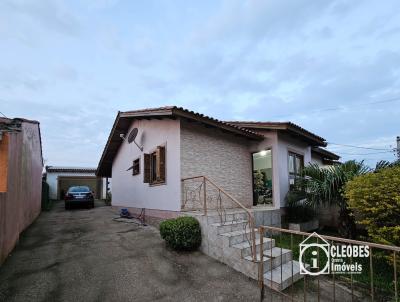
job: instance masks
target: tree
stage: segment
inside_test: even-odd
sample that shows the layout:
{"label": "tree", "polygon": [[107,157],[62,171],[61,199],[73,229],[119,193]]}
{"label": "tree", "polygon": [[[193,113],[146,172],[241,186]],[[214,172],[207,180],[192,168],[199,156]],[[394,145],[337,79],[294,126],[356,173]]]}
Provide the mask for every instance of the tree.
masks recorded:
{"label": "tree", "polygon": [[345,195],[350,207],[355,213],[357,218],[357,222],[365,226],[369,235],[374,242],[399,246],[400,242],[400,165],[393,165],[388,167],[379,169],[372,173],[366,175],[362,175],[355,178],[347,183],[345,189]]}
{"label": "tree", "polygon": [[325,204],[335,205],[339,207],[339,221],[338,230],[340,235],[346,238],[355,238],[356,233],[355,222],[347,203],[345,196],[343,196],[345,184],[356,176],[364,174],[371,170],[363,164],[365,163],[352,160],[339,165],[327,167],[321,167],[316,164],[311,164],[303,169],[302,185],[307,195],[307,202],[314,207]]}

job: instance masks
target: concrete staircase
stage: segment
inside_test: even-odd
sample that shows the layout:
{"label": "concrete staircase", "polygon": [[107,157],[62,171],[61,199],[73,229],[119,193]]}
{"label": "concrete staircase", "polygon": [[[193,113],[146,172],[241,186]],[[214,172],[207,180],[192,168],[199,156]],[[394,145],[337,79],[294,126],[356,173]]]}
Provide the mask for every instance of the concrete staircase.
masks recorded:
{"label": "concrete staircase", "polygon": [[251,253],[250,230],[248,226],[247,213],[243,210],[229,210],[224,216],[224,223],[221,223],[220,215],[216,212],[208,212],[207,217],[198,212],[186,213],[198,219],[202,228],[202,241],[201,250],[206,254],[232,267],[236,270],[254,279],[258,280],[258,276],[259,262],[261,258],[264,263],[264,277],[265,285],[279,291],[283,290],[288,287],[293,283],[301,279],[299,262],[292,259],[292,251],[287,249],[276,247],[274,239],[263,237],[263,256],[260,255],[260,235],[257,229],[255,230],[256,240],[257,260],[253,261]]}

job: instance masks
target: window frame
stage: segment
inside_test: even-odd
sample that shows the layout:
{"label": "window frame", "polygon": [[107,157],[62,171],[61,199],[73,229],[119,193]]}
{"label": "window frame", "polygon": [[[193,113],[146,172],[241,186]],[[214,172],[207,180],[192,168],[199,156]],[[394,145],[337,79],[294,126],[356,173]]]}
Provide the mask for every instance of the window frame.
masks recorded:
{"label": "window frame", "polygon": [[133,159],[132,172],[132,176],[135,176],[140,174],[140,157],[139,157],[134,160]]}
{"label": "window frame", "polygon": [[151,186],[161,185],[166,184],[166,144],[162,144],[151,150],[149,153],[145,154],[144,167],[144,182],[149,184]]}
{"label": "window frame", "polygon": [[[289,190],[293,189],[296,179],[300,177],[301,175],[301,170],[304,169],[304,154],[289,150],[288,153],[288,170]],[[294,160],[293,165],[294,172],[290,172],[290,166],[291,156],[292,156]],[[300,170],[297,166],[297,159],[300,159]],[[293,180],[293,185],[291,182],[292,178]]]}

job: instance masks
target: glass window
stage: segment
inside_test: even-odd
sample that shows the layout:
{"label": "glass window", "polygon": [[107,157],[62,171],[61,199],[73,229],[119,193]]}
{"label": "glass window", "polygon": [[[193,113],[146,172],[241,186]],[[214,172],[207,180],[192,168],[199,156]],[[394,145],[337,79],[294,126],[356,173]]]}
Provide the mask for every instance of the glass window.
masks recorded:
{"label": "glass window", "polygon": [[263,150],[252,155],[253,165],[253,201],[254,205],[261,204],[272,204],[273,189],[272,160],[272,150]]}
{"label": "glass window", "polygon": [[290,189],[292,189],[295,184],[295,182],[296,178],[300,177],[301,173],[301,171],[304,167],[304,157],[301,155],[291,152],[289,152],[288,159],[289,182]]}

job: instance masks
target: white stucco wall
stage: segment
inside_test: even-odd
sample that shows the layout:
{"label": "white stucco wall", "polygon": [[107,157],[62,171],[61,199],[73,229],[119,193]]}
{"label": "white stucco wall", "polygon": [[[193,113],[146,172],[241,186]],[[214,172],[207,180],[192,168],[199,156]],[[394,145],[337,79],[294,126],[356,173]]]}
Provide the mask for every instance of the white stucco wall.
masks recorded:
{"label": "white stucco wall", "polygon": [[[161,120],[152,119],[150,120],[137,120],[133,122],[128,132],[135,127],[139,129],[136,141],[139,145],[143,145],[144,149],[142,153],[135,144],[124,141],[119,149],[112,166],[112,206],[119,206],[130,207],[176,211],[180,211],[180,128],[178,120],[165,119]],[[152,186],[143,182],[143,169],[144,153],[149,153],[155,150],[157,146],[166,144],[166,183]],[[139,156],[140,158],[140,174],[133,176],[131,171],[126,171]]]}

